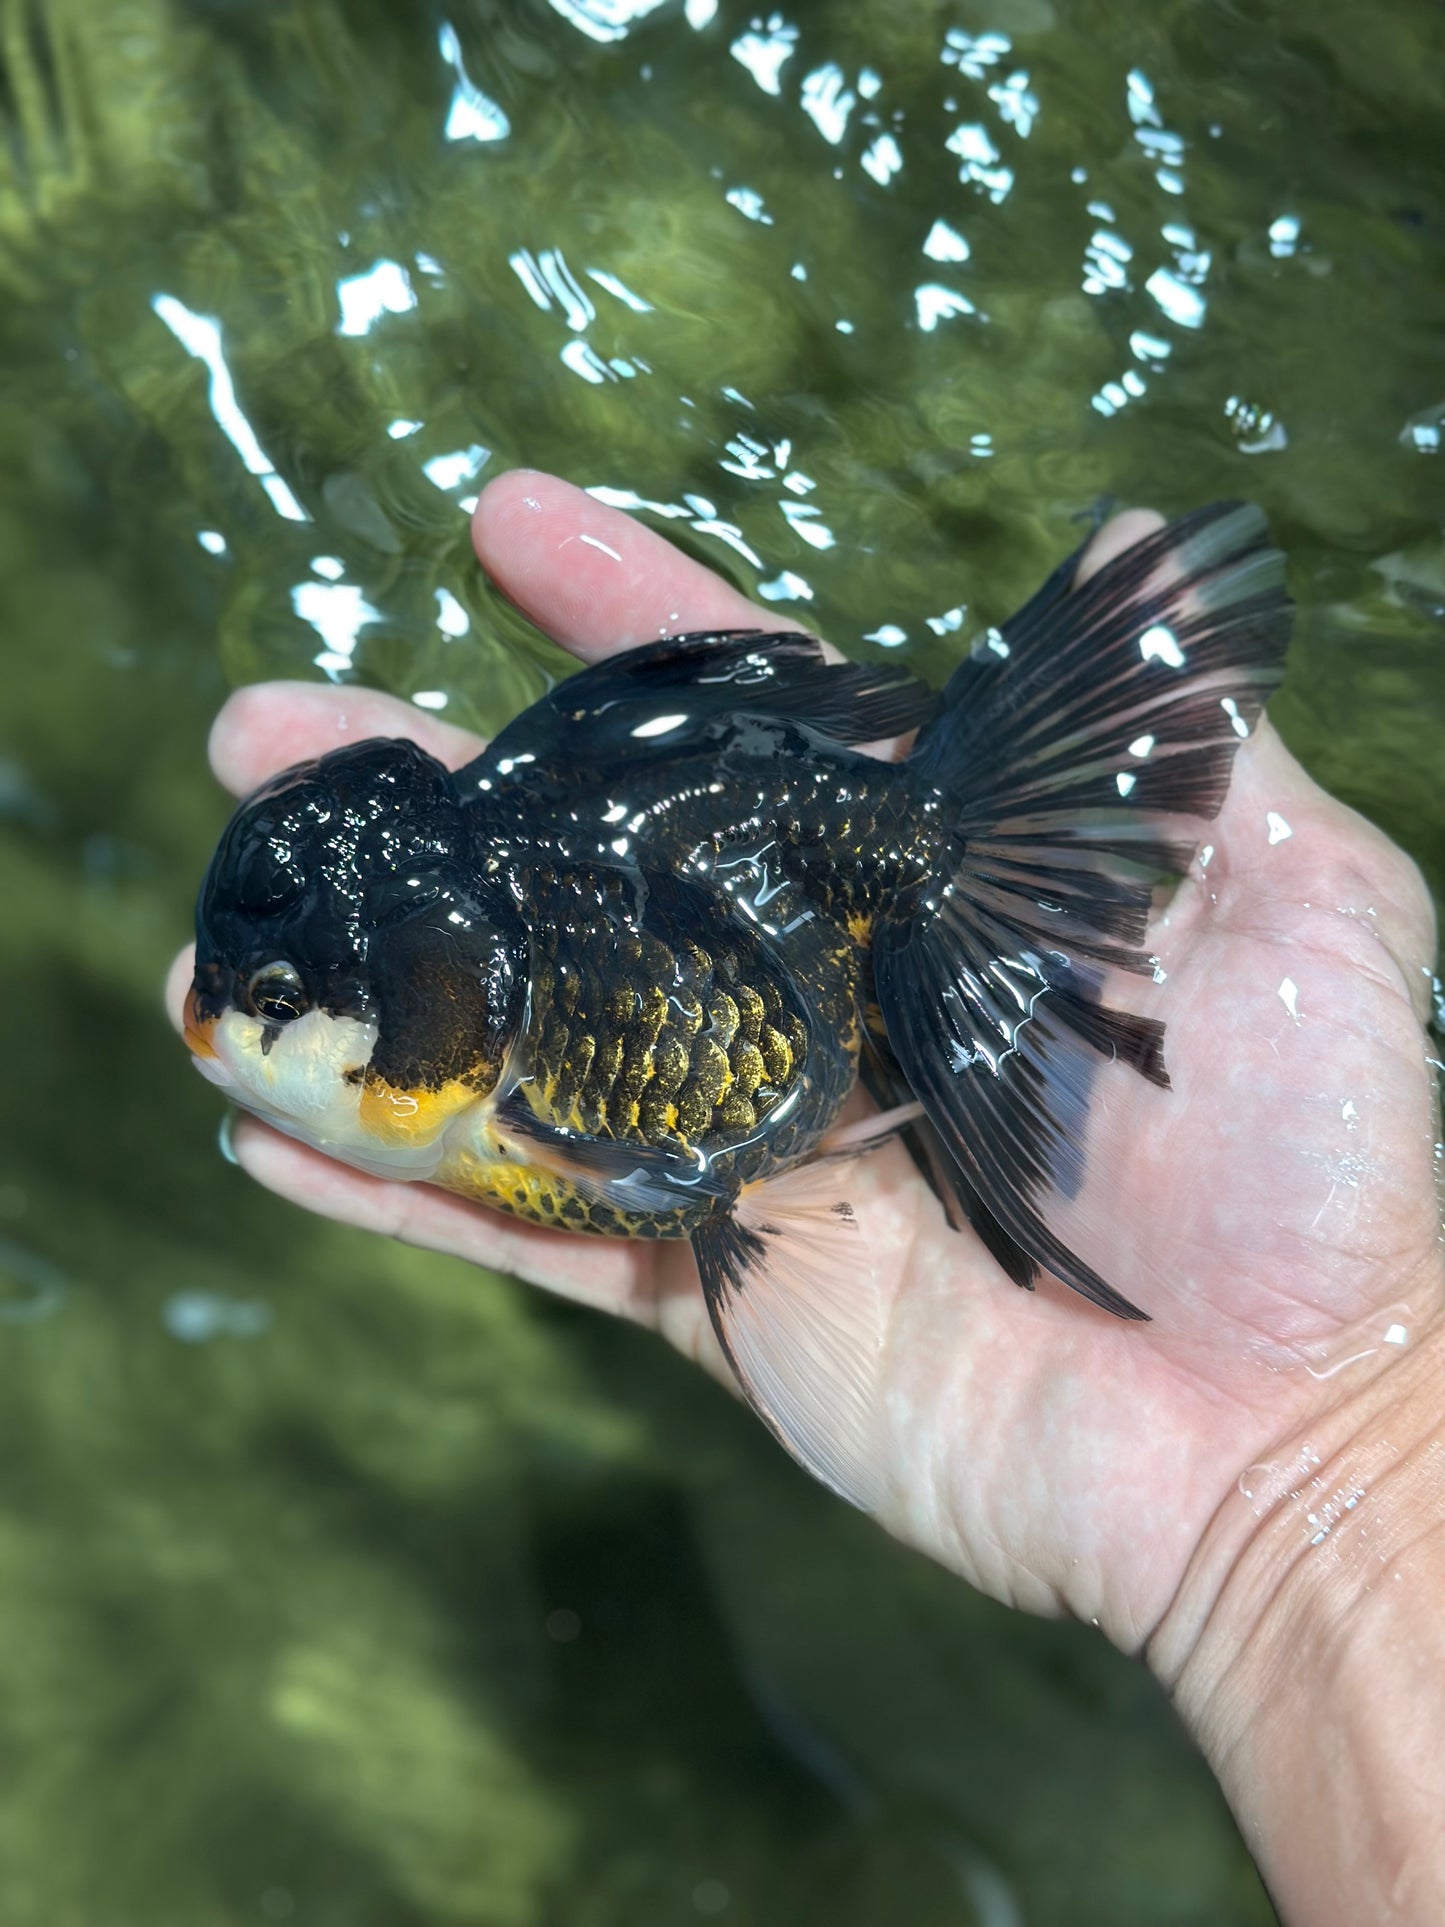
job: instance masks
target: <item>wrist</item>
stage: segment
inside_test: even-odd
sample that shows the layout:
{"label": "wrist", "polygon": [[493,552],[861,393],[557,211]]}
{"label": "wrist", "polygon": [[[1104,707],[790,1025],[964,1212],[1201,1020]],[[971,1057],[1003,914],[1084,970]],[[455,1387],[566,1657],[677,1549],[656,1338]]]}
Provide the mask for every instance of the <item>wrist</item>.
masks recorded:
{"label": "wrist", "polygon": [[1264,1464],[1249,1468],[1205,1536],[1173,1603],[1150,1643],[1149,1659],[1218,1775],[1286,1919],[1308,1921],[1445,1919],[1445,1321],[1438,1319],[1417,1341],[1302,1427]]}

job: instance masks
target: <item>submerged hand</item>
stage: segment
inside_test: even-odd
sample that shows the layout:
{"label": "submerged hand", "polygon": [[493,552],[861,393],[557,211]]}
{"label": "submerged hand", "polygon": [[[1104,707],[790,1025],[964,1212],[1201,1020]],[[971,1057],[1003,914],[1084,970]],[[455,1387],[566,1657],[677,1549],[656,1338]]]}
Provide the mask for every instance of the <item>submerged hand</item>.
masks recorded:
{"label": "submerged hand", "polygon": [[[971,1234],[955,1232],[900,1146],[876,1152],[851,1184],[888,1309],[880,1417],[891,1528],[999,1599],[1095,1619],[1125,1649],[1145,1648],[1203,1730],[1238,1684],[1237,1650],[1276,1580],[1298,1588],[1297,1557],[1323,1521],[1331,1561],[1361,1520],[1359,1492],[1426,1457],[1445,1300],[1433,1163],[1434,1094],[1423,1032],[1434,938],[1429,900],[1413,865],[1378,832],[1318,790],[1265,724],[1241,748],[1207,865],[1196,864],[1151,935],[1169,976],[1134,1007],[1166,1019],[1171,1093],[1147,1092],[1118,1124],[1129,1145],[1108,1173],[1126,1273],[1156,1280],[1149,1327],[1122,1324],[1047,1282],[1033,1295],[1011,1286]],[[474,524],[481,562],[541,627],[585,660],[665,632],[753,625],[770,619],[656,535],[553,478],[515,473],[487,489]],[[421,1186],[383,1183],[336,1164],[248,1119],[235,1132],[239,1161],[266,1185],[316,1211],[477,1261],[648,1324],[725,1376],[686,1245],[631,1244],[538,1231]],[[219,777],[240,794],[282,766],[370,734],[407,734],[455,766],[475,753],[475,739],[403,703],[360,690],[272,684],[239,692],[218,718],[211,749]],[[1104,530],[1086,568],[1154,525],[1124,517]],[[1403,1549],[1412,1535],[1403,1517],[1388,1545]]]}

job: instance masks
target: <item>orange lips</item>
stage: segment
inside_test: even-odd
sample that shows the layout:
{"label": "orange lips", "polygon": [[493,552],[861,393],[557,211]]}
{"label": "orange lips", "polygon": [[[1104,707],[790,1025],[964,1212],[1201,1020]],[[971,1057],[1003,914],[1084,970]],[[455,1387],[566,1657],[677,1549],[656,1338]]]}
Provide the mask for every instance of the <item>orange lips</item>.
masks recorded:
{"label": "orange lips", "polygon": [[217,1054],[210,1041],[210,1036],[215,1026],[216,1019],[202,1019],[198,1016],[196,1006],[196,992],[194,984],[187,993],[184,1006],[183,1033],[187,1045],[194,1054],[202,1058],[215,1058]]}

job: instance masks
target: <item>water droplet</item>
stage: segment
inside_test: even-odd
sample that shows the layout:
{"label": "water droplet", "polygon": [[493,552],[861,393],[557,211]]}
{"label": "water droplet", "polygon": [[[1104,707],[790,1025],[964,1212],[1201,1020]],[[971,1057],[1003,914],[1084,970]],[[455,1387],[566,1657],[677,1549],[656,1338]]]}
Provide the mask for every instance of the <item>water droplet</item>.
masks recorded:
{"label": "water droplet", "polygon": [[1325,1380],[1331,1378],[1351,1365],[1362,1362],[1375,1354],[1377,1347],[1369,1346],[1353,1352],[1347,1356],[1334,1360],[1329,1360],[1328,1353],[1324,1354],[1325,1362],[1318,1366],[1306,1363],[1305,1369],[1311,1377],[1317,1380]]}
{"label": "water droplet", "polygon": [[1240,1474],[1237,1484],[1241,1496],[1252,1501],[1258,1497],[1266,1501],[1271,1496],[1268,1491],[1270,1485],[1278,1476],[1280,1469],[1276,1462],[1258,1462],[1249,1466]]}
{"label": "water droplet", "polygon": [[1268,408],[1238,396],[1231,396],[1226,403],[1225,411],[1234,440],[1241,453],[1254,454],[1278,451],[1288,447],[1288,436],[1284,425]]}
{"label": "water droplet", "polygon": [[60,1270],[39,1254],[8,1238],[0,1237],[0,1280],[17,1282],[22,1294],[0,1296],[0,1322],[11,1325],[32,1324],[47,1318],[60,1309],[68,1290],[68,1281]]}
{"label": "water droplet", "polygon": [[597,537],[584,533],[579,538],[582,543],[593,548],[606,555],[611,559],[618,562],[622,559],[620,553]]}
{"label": "water droplet", "polygon": [[271,1308],[262,1301],[236,1299],[203,1290],[175,1292],[166,1302],[162,1314],[163,1322],[170,1335],[186,1344],[202,1344],[220,1336],[258,1337],[268,1329],[272,1321]]}

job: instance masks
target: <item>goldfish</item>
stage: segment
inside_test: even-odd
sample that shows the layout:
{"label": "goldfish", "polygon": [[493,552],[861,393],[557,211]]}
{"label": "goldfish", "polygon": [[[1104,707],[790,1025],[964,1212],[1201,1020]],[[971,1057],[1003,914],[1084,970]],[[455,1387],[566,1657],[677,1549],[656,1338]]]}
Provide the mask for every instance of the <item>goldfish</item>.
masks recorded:
{"label": "goldfish", "polygon": [[[198,896],[196,964],[183,1028],[199,1069],[235,1103],[291,1136],[379,1178],[425,1182],[538,1225],[599,1236],[690,1240],[712,1326],[745,1394],[778,1438],[829,1486],[862,1503],[869,1489],[858,1403],[869,1344],[867,1232],[849,1195],[851,1175],[885,1138],[901,1136],[959,1228],[971,1225],[1008,1279],[1031,1288],[1041,1272],[1126,1320],[1146,1315],[1071,1242],[1068,1205],[1081,1181],[1091,1097],[1103,1067],[1117,1064],[1167,1092],[1164,1022],[1111,1000],[1118,982],[1157,972],[1146,934],[1155,886],[1182,873],[1227,791],[1234,755],[1282,676],[1291,618],[1281,557],[1254,507],[1218,502],[1157,531],[1080,584],[1073,554],[1012,619],[986,631],[937,692],[894,663],[835,662],[805,633],[743,630],[679,635],[622,651],[559,682],[455,772],[404,737],[353,743],[281,772],[243,802],[224,831]],[[879,1111],[847,1126],[839,1115],[860,1080]],[[915,733],[907,754],[888,762],[865,746]]]}

